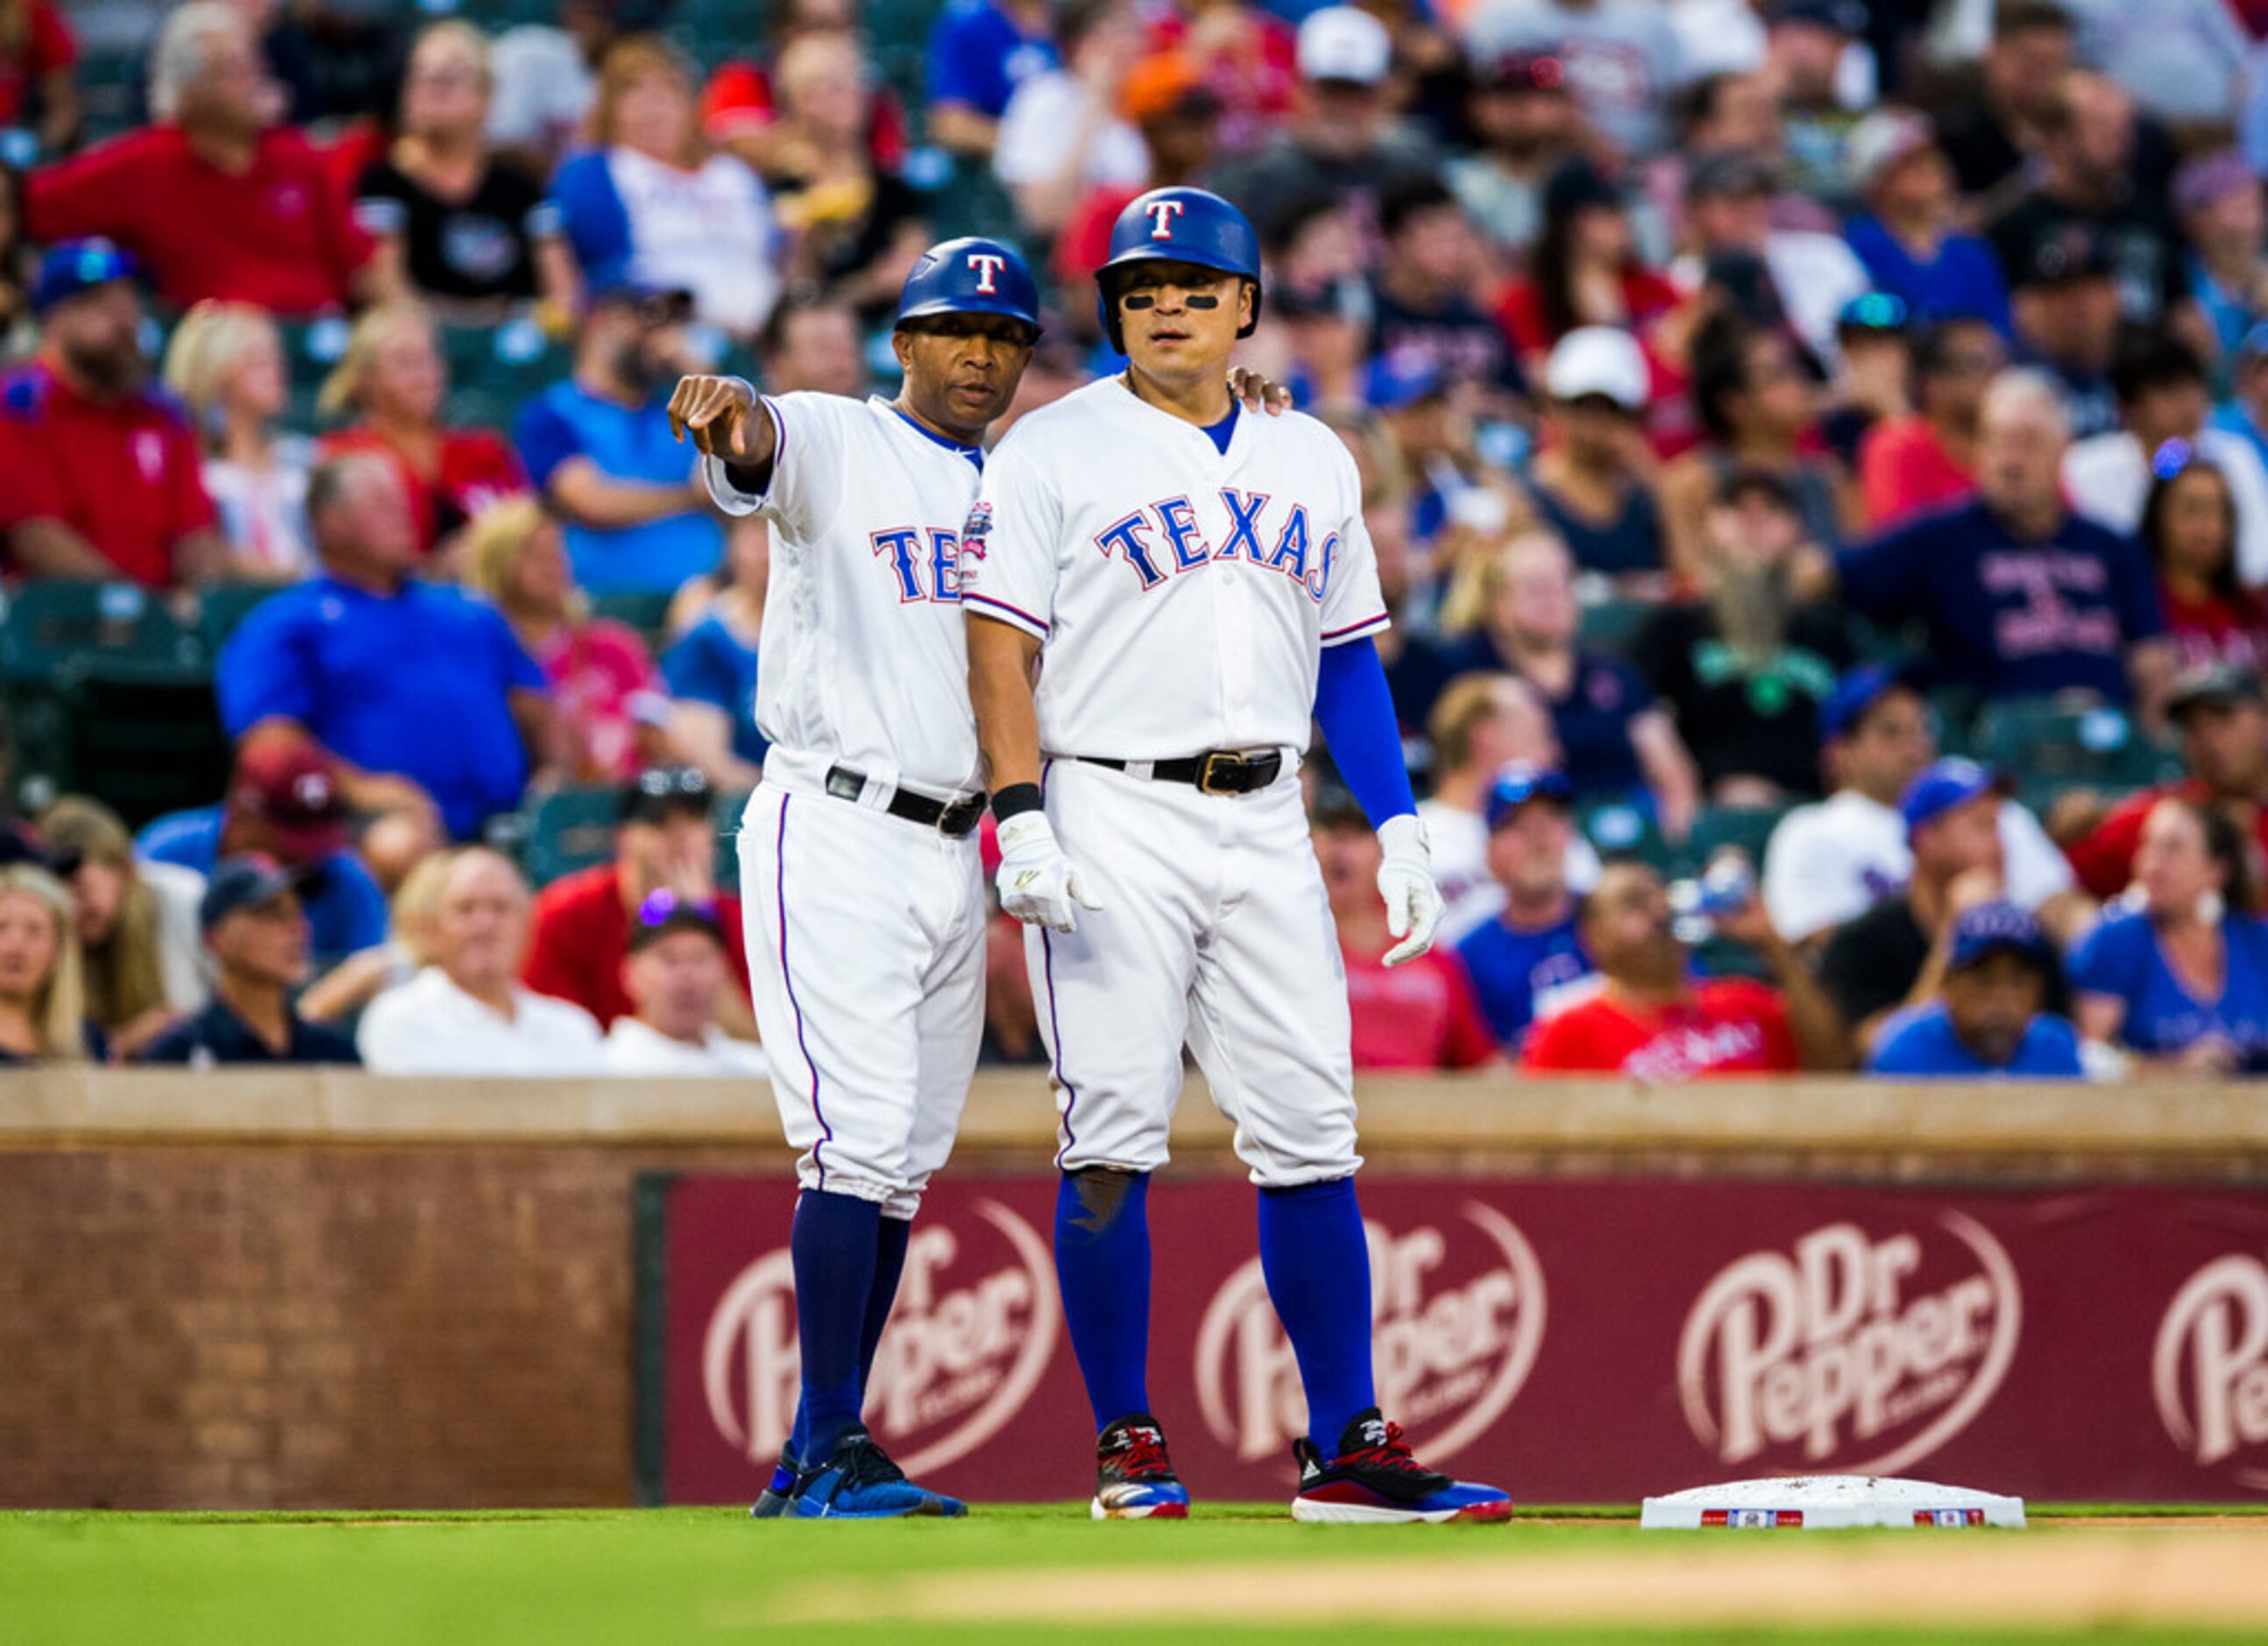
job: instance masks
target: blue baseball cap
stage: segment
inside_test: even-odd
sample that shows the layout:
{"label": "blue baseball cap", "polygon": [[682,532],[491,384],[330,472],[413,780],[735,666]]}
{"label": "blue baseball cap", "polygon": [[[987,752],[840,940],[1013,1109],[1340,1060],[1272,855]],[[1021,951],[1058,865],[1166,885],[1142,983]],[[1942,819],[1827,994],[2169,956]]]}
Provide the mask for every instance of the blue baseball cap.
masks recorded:
{"label": "blue baseball cap", "polygon": [[2043,968],[2053,956],[2040,923],[2030,913],[2006,900],[1981,904],[1962,912],[1955,920],[1948,969],[1960,971],[1996,953],[2014,953]]}
{"label": "blue baseball cap", "polygon": [[1874,663],[1859,666],[1841,676],[1819,711],[1819,727],[1822,741],[1832,741],[1845,736],[1888,692],[1909,684],[1900,671],[1886,664]]}
{"label": "blue baseball cap", "polygon": [[1486,826],[1491,832],[1525,805],[1542,799],[1565,807],[1572,804],[1574,792],[1570,779],[1558,770],[1526,762],[1514,762],[1499,768],[1484,799],[1484,814]]}
{"label": "blue baseball cap", "polygon": [[1932,764],[1907,788],[1900,800],[1900,812],[1909,832],[1955,808],[1999,790],[1999,779],[1995,772],[1972,760],[1949,757]]}
{"label": "blue baseball cap", "polygon": [[42,258],[31,292],[30,305],[34,317],[42,317],[57,305],[100,286],[136,277],[141,269],[137,260],[107,239],[88,238],[59,243]]}
{"label": "blue baseball cap", "polygon": [[208,933],[235,912],[268,904],[298,885],[298,877],[287,867],[266,855],[247,853],[223,859],[216,867],[206,885],[200,905],[200,929]]}
{"label": "blue baseball cap", "polygon": [[1390,349],[1374,358],[1367,369],[1365,386],[1365,400],[1377,411],[1394,412],[1444,393],[1447,385],[1439,364],[1425,350]]}

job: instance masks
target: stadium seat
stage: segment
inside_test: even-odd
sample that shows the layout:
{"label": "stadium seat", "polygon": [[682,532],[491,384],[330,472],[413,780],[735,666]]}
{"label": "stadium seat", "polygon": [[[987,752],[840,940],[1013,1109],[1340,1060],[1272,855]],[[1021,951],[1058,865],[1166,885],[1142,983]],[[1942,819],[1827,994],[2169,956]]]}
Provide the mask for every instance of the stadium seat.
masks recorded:
{"label": "stadium seat", "polygon": [[715,804],[712,814],[718,835],[718,845],[715,871],[719,889],[737,895],[740,889],[737,838],[741,818],[748,797],[746,792],[720,795]]}
{"label": "stadium seat", "polygon": [[1685,855],[1697,864],[1705,864],[1719,848],[1733,847],[1743,853],[1752,864],[1760,865],[1770,836],[1786,813],[1786,808],[1772,807],[1747,808],[1708,807],[1698,813]]}
{"label": "stadium seat", "polygon": [[1581,608],[1579,619],[1578,641],[1583,647],[1626,656],[1638,632],[1653,615],[1662,609],[1660,602],[1633,599],[1610,598]]}
{"label": "stadium seat", "polygon": [[619,803],[615,790],[606,786],[561,790],[541,800],[527,823],[521,862],[530,881],[538,889],[568,874],[609,860],[614,855],[614,838]]}
{"label": "stadium seat", "polygon": [[26,582],[0,598],[0,675],[12,687],[61,686],[98,658],[151,679],[195,683],[203,679],[209,668],[208,654],[195,631],[177,618],[165,599],[133,583],[40,579]]}
{"label": "stadium seat", "polygon": [[2066,792],[2084,788],[2114,792],[2139,789],[2179,774],[2178,757],[2133,725],[2123,711],[2107,706],[2070,708],[2052,701],[2017,700],[1988,705],[1977,723],[1977,757],[2018,781],[2020,797],[2038,811]]}
{"label": "stadium seat", "polygon": [[279,590],[274,586],[254,584],[218,585],[200,593],[195,630],[209,657],[217,661],[225,644],[254,609]]}
{"label": "stadium seat", "polygon": [[635,630],[657,649],[665,630],[667,613],[674,596],[674,591],[615,590],[590,596],[593,616],[621,623]]}
{"label": "stadium seat", "polygon": [[1576,819],[1580,830],[1603,856],[1637,858],[1668,874],[1675,859],[1650,813],[1627,800],[1589,801],[1578,805]]}

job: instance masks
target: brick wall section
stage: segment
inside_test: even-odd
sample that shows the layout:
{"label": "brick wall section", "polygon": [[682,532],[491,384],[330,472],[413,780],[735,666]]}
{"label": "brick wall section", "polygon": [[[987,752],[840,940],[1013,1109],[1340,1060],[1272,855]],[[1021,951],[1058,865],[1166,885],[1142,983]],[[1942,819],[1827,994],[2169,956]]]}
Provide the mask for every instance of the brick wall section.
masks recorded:
{"label": "brick wall section", "polygon": [[0,1154],[0,1504],[213,1509],[626,1504],[632,1498],[632,1182],[641,1170],[786,1170],[777,1152],[715,1148],[650,1150],[553,1145],[383,1148],[166,1147]]}

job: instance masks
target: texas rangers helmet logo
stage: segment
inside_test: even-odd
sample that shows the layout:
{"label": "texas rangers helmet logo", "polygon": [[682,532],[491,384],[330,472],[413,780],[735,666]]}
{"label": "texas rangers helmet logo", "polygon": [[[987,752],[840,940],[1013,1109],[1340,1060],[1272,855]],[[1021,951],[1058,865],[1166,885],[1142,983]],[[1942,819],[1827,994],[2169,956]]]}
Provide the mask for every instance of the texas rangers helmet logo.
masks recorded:
{"label": "texas rangers helmet logo", "polygon": [[968,268],[976,274],[976,294],[989,296],[997,295],[996,277],[1005,266],[1006,258],[999,254],[977,252],[969,254],[967,260]]}
{"label": "texas rangers helmet logo", "polygon": [[1186,211],[1186,203],[1171,198],[1152,201],[1144,208],[1153,222],[1150,237],[1154,240],[1170,241],[1174,239],[1172,220]]}

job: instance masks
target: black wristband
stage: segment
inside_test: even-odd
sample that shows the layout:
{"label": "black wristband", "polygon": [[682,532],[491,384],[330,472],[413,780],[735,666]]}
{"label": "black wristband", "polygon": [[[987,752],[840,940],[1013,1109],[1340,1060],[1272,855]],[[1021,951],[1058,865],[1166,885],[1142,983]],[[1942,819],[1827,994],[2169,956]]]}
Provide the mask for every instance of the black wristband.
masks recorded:
{"label": "black wristband", "polygon": [[1042,789],[1037,783],[1026,782],[1006,786],[991,795],[991,809],[997,821],[1003,823],[1021,814],[1042,809]]}

